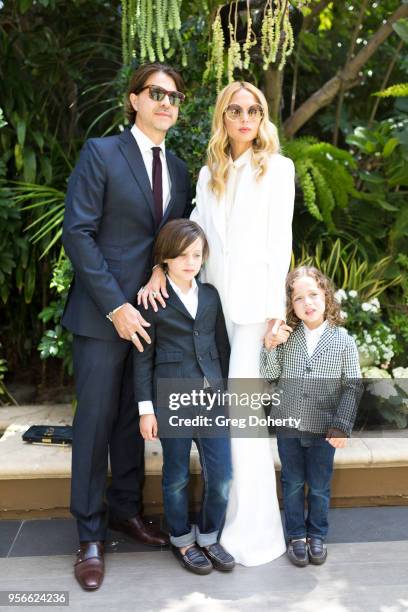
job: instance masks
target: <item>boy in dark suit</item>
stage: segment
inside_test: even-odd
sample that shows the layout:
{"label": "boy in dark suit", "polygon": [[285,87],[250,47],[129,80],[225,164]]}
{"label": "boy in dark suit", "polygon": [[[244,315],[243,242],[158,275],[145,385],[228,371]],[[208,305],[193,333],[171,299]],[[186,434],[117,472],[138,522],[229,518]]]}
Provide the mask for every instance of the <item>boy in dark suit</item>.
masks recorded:
{"label": "boy in dark suit", "polygon": [[[167,378],[172,391],[180,391],[183,384],[191,382],[190,390],[199,391],[211,386],[211,392],[223,391],[223,381],[228,375],[229,343],[219,296],[214,286],[194,280],[208,253],[208,246],[204,233],[198,224],[183,218],[169,222],[160,232],[156,240],[154,250],[155,263],[163,266],[167,274],[167,289],[169,296],[165,308],[146,310],[145,317],[150,324],[149,333],[152,342],[146,345],[143,352],[134,351],[134,372],[135,392],[139,401],[140,431],[145,440],[157,440],[158,424],[163,453],[163,495],[165,515],[170,531],[170,540],[174,555],[185,568],[197,574],[207,574],[214,568],[223,571],[231,571],[235,564],[233,557],[217,542],[225,514],[231,477],[230,441],[228,435],[214,435],[214,430],[206,433],[200,425],[170,432],[168,407],[156,389]],[[193,438],[199,451],[204,483],[202,506],[195,526],[190,524],[188,510],[188,491],[190,452]],[[205,404],[195,411],[189,406],[189,414],[198,416],[209,413]]]}

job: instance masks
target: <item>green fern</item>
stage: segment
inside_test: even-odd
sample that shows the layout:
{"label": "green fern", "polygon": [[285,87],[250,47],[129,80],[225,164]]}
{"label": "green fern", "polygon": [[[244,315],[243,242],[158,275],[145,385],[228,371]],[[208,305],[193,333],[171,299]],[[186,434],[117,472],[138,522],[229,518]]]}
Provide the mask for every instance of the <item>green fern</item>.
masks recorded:
{"label": "green fern", "polygon": [[354,180],[350,170],[355,169],[357,164],[351,154],[328,143],[320,142],[315,138],[309,136],[298,138],[285,144],[283,148],[285,152],[294,162],[299,184],[302,190],[306,209],[316,219],[324,222],[329,232],[334,233],[335,229],[332,214],[335,208],[345,208],[348,204],[350,196],[355,195]]}
{"label": "green fern", "polygon": [[378,97],[404,97],[408,96],[408,83],[401,83],[399,84],[395,84],[391,86],[384,90],[377,92],[371,94]]}

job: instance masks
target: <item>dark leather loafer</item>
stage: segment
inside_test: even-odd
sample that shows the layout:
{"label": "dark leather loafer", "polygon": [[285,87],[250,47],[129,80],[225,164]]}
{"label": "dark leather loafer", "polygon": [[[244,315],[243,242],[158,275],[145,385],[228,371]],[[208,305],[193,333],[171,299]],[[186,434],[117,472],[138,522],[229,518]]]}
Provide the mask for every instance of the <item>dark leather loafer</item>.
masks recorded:
{"label": "dark leather loafer", "polygon": [[309,559],[312,564],[319,565],[323,564],[327,558],[327,549],[326,545],[322,539],[317,537],[311,537],[307,539],[307,543]]}
{"label": "dark leather loafer", "polygon": [[144,519],[139,515],[138,515],[129,519],[120,519],[113,517],[109,517],[109,528],[123,533],[143,544],[150,546],[164,546],[169,544],[169,539],[166,534],[155,527],[144,522]]}
{"label": "dark leather loafer", "polygon": [[202,548],[205,554],[209,559],[215,569],[226,572],[231,571],[235,566],[235,561],[232,555],[226,551],[222,545],[218,543],[213,544]]}
{"label": "dark leather loafer", "polygon": [[198,575],[208,575],[214,567],[207,557],[200,548],[196,545],[191,546],[183,555],[178,547],[171,545],[171,550],[176,558],[184,568]]}
{"label": "dark leather loafer", "polygon": [[97,590],[102,583],[104,576],[104,543],[101,541],[95,541],[91,542],[80,542],[80,547],[77,554],[77,559],[74,568],[75,577],[82,588],[88,591]]}
{"label": "dark leather loafer", "polygon": [[308,550],[306,543],[302,540],[298,540],[290,540],[287,549],[287,554],[292,564],[298,567],[303,567],[309,564]]}

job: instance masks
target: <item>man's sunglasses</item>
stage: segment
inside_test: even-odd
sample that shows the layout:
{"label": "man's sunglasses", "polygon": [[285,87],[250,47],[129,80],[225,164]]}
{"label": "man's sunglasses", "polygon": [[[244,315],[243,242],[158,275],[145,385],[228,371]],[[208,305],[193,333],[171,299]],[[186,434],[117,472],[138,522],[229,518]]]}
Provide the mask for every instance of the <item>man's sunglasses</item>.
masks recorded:
{"label": "man's sunglasses", "polygon": [[165,97],[167,95],[169,99],[169,103],[173,106],[179,107],[185,99],[185,95],[183,93],[176,91],[170,91],[166,90],[159,86],[151,85],[147,85],[140,90],[140,92],[146,89],[150,90],[149,91],[149,97],[153,100],[157,102],[161,102]]}

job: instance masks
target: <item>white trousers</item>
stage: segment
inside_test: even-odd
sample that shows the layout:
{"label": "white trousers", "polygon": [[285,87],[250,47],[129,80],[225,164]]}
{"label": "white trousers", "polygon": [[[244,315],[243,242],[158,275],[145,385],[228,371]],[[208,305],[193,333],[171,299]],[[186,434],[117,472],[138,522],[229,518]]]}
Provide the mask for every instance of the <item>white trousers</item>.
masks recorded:
{"label": "white trousers", "polygon": [[[255,566],[269,562],[283,554],[286,548],[277,496],[274,463],[270,438],[264,433],[257,431],[257,437],[235,437],[232,429],[231,445],[232,455],[233,477],[227,510],[225,523],[220,542],[234,557],[237,563],[247,566]],[[226,319],[231,347],[229,379],[260,378],[259,369],[260,352],[266,327],[265,323],[245,325],[237,325]],[[232,406],[230,416],[234,416]]]}

